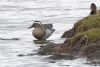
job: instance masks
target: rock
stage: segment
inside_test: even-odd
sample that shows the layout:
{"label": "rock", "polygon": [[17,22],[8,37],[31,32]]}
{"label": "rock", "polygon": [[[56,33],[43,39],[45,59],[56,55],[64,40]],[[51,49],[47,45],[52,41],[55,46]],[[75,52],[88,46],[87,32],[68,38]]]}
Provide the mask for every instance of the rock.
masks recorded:
{"label": "rock", "polygon": [[2,40],[21,40],[18,38],[10,38],[12,39],[4,38],[0,38]]}
{"label": "rock", "polygon": [[54,60],[50,60],[49,63],[55,63],[55,61]]}
{"label": "rock", "polygon": [[[76,23],[75,23],[73,28],[70,30],[65,32],[62,36],[62,38],[66,38],[65,42],[60,44],[51,43],[46,45],[47,46],[42,46],[39,50],[38,54],[45,55],[54,55],[52,56],[51,56],[47,59],[51,58],[49,59],[64,59],[62,58],[70,59],[68,58],[73,59],[74,57],[74,56],[78,58],[79,57],[87,57],[88,60],[94,63],[100,63],[100,61],[98,61],[96,60],[100,60],[100,41],[99,43],[100,39],[100,14],[97,13],[97,14],[90,16],[88,16],[80,20]],[[63,55],[69,55],[67,56],[61,56]],[[93,62],[95,61],[97,61],[97,62]]]}
{"label": "rock", "polygon": [[64,32],[61,38],[69,38],[75,35],[74,30],[72,28],[71,30]]}
{"label": "rock", "polygon": [[45,44],[49,42],[50,41],[44,40],[33,40],[35,44]]}
{"label": "rock", "polygon": [[43,55],[47,55],[58,54],[59,52],[59,47],[60,49],[59,45],[61,44],[57,44],[50,42],[52,43],[49,43],[46,45],[39,48],[38,53],[38,54]]}
{"label": "rock", "polygon": [[100,14],[100,9],[97,14],[89,16],[86,17],[80,20],[75,23],[73,28],[68,31],[64,32],[64,35],[63,33],[62,38],[68,38],[72,37],[76,34],[80,32],[81,32],[87,31],[94,28],[99,28],[100,30],[100,22],[99,24],[100,20],[99,18],[100,16],[99,12]]}
{"label": "rock", "polygon": [[26,55],[28,56],[32,56],[37,55],[33,53],[29,53],[29,54]]}
{"label": "rock", "polygon": [[92,43],[90,44],[82,50],[82,55],[81,56],[87,57],[87,59],[93,63],[99,63],[100,65],[100,40],[95,43]]}
{"label": "rock", "polygon": [[46,59],[58,60],[62,60],[63,59],[68,60],[72,60],[77,59],[73,56],[69,55],[53,55],[49,57]]}
{"label": "rock", "polygon": [[24,54],[20,54],[16,56],[22,57],[25,56]]}
{"label": "rock", "polygon": [[20,57],[28,56],[32,56],[37,55],[33,53],[29,53],[27,54],[22,54],[16,55]]}

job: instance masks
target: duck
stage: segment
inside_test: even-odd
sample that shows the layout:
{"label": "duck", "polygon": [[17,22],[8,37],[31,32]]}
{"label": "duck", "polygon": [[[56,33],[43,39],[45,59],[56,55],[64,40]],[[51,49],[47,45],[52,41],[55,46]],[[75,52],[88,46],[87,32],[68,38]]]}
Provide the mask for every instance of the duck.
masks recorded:
{"label": "duck", "polygon": [[49,23],[51,24],[42,24],[41,21],[34,21],[34,24],[33,22],[32,26],[29,27],[29,29],[32,28],[34,28],[32,32],[32,34],[36,39],[41,40],[45,40],[50,37],[55,30],[54,28],[53,30],[53,24]]}
{"label": "duck", "polygon": [[90,9],[91,9],[90,15],[93,15],[97,13],[97,5],[96,7],[95,3],[91,3]]}

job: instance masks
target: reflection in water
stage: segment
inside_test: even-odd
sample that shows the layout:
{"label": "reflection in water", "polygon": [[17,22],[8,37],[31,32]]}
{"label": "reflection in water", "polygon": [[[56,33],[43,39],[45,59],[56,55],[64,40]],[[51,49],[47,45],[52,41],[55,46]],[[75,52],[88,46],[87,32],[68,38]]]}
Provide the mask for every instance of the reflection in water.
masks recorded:
{"label": "reflection in water", "polygon": [[[0,37],[3,38],[7,38],[9,39],[14,38],[18,38],[21,40],[0,40],[0,67],[64,67],[68,66],[73,67],[93,67],[88,65],[82,64],[86,62],[85,61],[81,59],[71,60],[66,60],[52,61],[44,59],[48,56],[41,56],[35,55],[31,56],[29,55],[27,56],[27,54],[35,54],[37,50],[41,44],[34,44],[33,40],[35,39],[31,34],[32,31],[28,29],[27,29],[34,21],[35,20],[39,20],[43,22],[44,23],[51,23],[55,26],[53,27],[57,30],[54,33],[48,40],[55,40],[55,42],[60,41],[58,42],[62,42],[65,40],[59,40],[63,32],[73,27],[73,24],[78,20],[88,15],[90,11],[90,3],[94,2],[95,3],[96,3],[98,7],[99,3],[99,0],[0,0]],[[26,55],[26,56],[20,57],[16,55],[22,54]],[[54,63],[48,63],[50,62],[56,62]]]}

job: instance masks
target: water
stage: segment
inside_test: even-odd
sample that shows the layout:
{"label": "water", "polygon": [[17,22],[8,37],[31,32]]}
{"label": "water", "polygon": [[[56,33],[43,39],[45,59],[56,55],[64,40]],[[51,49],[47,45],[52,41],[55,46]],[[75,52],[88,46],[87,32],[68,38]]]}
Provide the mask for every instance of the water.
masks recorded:
{"label": "water", "polygon": [[57,40],[62,42],[64,41],[59,40],[61,36],[64,31],[68,30],[73,27],[74,23],[80,19],[87,16],[89,14],[90,10],[89,8],[91,3],[93,2],[96,3],[96,4],[99,9],[100,4],[100,0],[0,0],[0,37],[5,38],[18,38],[21,40],[14,40],[16,41],[8,40],[0,40],[0,67],[96,67],[98,66],[93,66],[84,64],[86,61],[82,59],[70,60],[60,60],[55,62],[57,63],[49,63],[49,61],[44,59],[48,56],[37,56],[39,55],[29,56],[19,57],[16,55],[20,54],[24,54],[26,55],[30,53],[34,53],[35,55],[37,49],[39,48],[40,44],[34,44],[33,40],[35,39],[31,34],[32,30],[31,29],[27,29],[34,21],[35,20],[39,20],[43,22],[41,23],[51,23],[55,26],[53,27],[57,30],[54,33],[48,40],[55,40],[57,43]]}

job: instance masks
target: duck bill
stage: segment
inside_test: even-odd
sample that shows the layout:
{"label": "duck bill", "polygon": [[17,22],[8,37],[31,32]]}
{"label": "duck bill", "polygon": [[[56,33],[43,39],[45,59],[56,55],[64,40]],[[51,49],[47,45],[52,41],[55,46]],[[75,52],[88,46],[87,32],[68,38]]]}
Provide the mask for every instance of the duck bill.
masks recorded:
{"label": "duck bill", "polygon": [[29,29],[33,27],[31,26],[29,27],[27,28]]}

